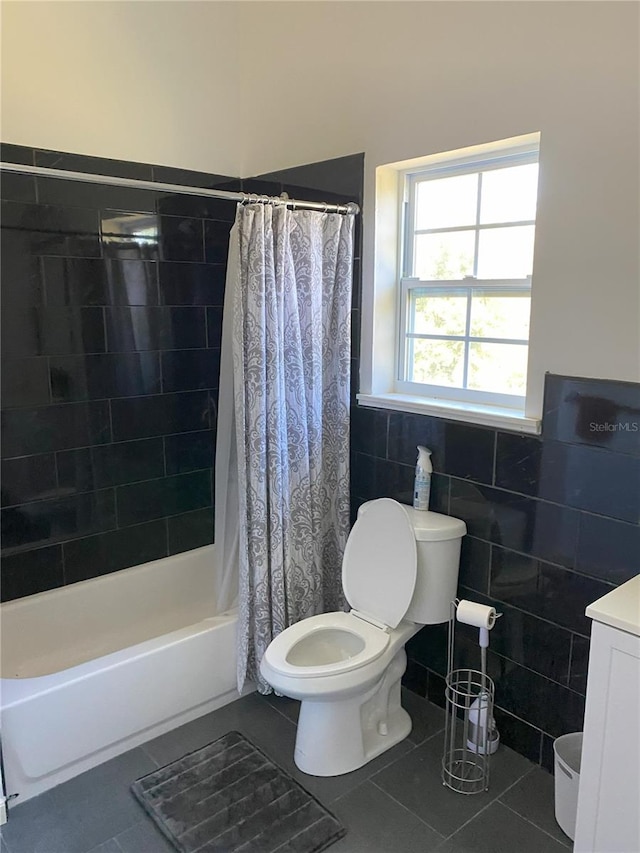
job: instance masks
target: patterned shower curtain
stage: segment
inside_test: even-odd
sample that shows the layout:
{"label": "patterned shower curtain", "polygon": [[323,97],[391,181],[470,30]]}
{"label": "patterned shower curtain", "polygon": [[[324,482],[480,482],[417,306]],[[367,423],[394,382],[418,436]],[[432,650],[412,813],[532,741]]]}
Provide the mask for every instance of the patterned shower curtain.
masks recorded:
{"label": "patterned shower curtain", "polygon": [[237,253],[234,278],[226,284],[233,288],[233,369],[239,517],[238,541],[239,589],[238,688],[249,677],[263,694],[272,690],[259,674],[259,663],[270,641],[282,630],[305,617],[344,607],[341,579],[341,562],[349,530],[349,453],[350,319],[353,247],[353,215],[287,209],[284,205],[253,204],[238,207],[233,244]]}

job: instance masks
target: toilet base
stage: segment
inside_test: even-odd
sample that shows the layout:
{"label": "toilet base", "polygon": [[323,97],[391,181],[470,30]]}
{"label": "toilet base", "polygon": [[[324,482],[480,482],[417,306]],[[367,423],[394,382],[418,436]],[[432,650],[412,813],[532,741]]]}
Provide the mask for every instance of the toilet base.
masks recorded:
{"label": "toilet base", "polygon": [[301,771],[310,775],[327,777],[341,775],[356,770],[401,741],[411,732],[412,720],[400,704],[400,681],[406,667],[406,652],[401,648],[378,682],[363,693],[343,700],[333,699],[328,701],[302,700],[298,724],[294,760],[296,765]]}

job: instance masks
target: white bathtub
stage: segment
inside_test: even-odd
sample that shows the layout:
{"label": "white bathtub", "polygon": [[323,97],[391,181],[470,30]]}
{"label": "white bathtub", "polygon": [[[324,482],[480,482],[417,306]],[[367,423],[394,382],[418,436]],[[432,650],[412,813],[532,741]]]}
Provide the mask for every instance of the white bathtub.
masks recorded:
{"label": "white bathtub", "polygon": [[147,740],[236,699],[236,611],[217,614],[212,577],[215,570],[214,545],[1,605],[1,730],[7,794],[19,793],[16,805]]}

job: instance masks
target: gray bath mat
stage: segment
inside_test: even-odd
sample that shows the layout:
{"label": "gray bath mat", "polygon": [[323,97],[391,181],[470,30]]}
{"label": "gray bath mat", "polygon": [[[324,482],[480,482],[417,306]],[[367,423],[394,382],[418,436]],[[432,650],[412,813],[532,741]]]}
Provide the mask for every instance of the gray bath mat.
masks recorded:
{"label": "gray bath mat", "polygon": [[132,791],[152,819],[180,853],[319,853],[345,834],[345,828],[328,810],[253,744],[237,732],[230,732],[214,742],[133,782]]}

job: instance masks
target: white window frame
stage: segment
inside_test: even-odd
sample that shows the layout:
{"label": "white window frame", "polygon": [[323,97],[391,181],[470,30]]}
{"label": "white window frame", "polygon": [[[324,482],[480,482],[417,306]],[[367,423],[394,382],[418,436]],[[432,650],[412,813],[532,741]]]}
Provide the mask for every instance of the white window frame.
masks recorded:
{"label": "white window frame", "polygon": [[[473,291],[514,291],[531,292],[531,276],[521,279],[477,279],[479,237],[482,231],[508,227],[535,226],[535,219],[484,224],[480,224],[480,204],[482,189],[482,175],[489,171],[515,166],[538,163],[539,149],[536,144],[513,151],[497,151],[490,157],[464,157],[447,163],[406,170],[402,173],[401,220],[401,232],[399,236],[400,282],[398,289],[398,341],[396,390],[407,394],[505,407],[524,411],[526,395],[511,395],[467,388],[468,351],[470,342],[476,342],[523,345],[528,347],[529,339],[477,338],[470,336],[471,295]],[[425,181],[474,173],[479,173],[475,222],[471,225],[428,229],[416,229],[408,226],[415,222],[415,204],[419,185]],[[449,280],[424,280],[406,275],[412,270],[415,250],[415,238],[418,234],[473,232],[475,241],[473,273],[464,278]],[[468,297],[465,336],[452,336],[417,334],[410,329],[410,298],[412,291],[419,289],[463,293]],[[463,388],[413,382],[405,379],[409,369],[408,352],[411,340],[454,340],[464,344],[464,363]]]}
{"label": "white window frame", "polygon": [[[472,163],[475,169],[489,167],[497,168],[532,161],[540,161],[540,133],[535,132],[518,137],[404,161],[375,166],[375,209],[370,209],[365,231],[365,252],[363,258],[363,288],[360,392],[356,394],[359,405],[415,413],[535,434],[539,434],[541,424],[538,410],[541,396],[538,377],[528,369],[526,407],[520,397],[514,401],[479,392],[472,395],[474,399],[460,399],[459,390],[438,386],[426,386],[421,383],[405,383],[399,378],[400,352],[406,327],[400,328],[406,317],[399,308],[405,304],[402,290],[426,284],[404,276],[404,247],[400,239],[406,215],[405,179],[407,175],[419,174],[427,168],[440,170],[441,175],[473,171],[469,167]],[[482,290],[494,286],[512,290],[516,286],[531,289],[531,279],[521,280],[454,280],[456,288],[476,286]],[[446,281],[437,281],[434,286],[448,285]],[[532,314],[535,300],[532,293]]]}
{"label": "white window frame", "polygon": [[[396,390],[412,395],[481,403],[487,405],[497,405],[518,410],[524,410],[526,395],[511,395],[466,388],[469,344],[475,342],[519,345],[528,347],[529,340],[517,339],[478,337],[470,336],[471,298],[473,291],[515,292],[531,293],[531,277],[524,279],[488,279],[478,280],[468,277],[463,279],[430,281],[407,277],[401,279],[398,310],[400,322],[398,340],[398,377],[396,381]],[[450,340],[462,343],[465,347],[463,388],[414,382],[404,379],[410,360],[407,351],[412,340]],[[438,293],[461,294],[467,297],[466,328],[464,336],[434,335],[414,332],[410,327],[411,315],[409,308],[411,292],[417,290],[431,290]]]}

